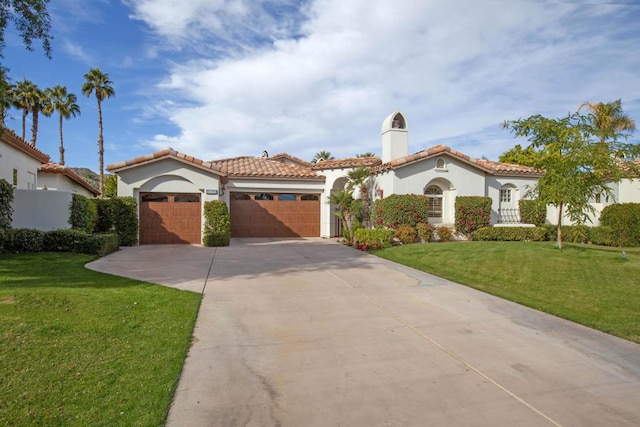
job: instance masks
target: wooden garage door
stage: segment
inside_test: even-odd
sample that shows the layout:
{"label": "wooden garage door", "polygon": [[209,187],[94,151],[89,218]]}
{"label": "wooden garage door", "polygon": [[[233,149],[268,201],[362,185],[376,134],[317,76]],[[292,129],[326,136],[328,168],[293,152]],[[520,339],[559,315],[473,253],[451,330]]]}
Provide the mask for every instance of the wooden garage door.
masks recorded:
{"label": "wooden garage door", "polygon": [[140,244],[201,244],[201,201],[200,194],[160,193],[140,193]]}
{"label": "wooden garage door", "polygon": [[315,194],[268,193],[231,193],[230,210],[232,237],[318,237],[320,233],[320,196]]}

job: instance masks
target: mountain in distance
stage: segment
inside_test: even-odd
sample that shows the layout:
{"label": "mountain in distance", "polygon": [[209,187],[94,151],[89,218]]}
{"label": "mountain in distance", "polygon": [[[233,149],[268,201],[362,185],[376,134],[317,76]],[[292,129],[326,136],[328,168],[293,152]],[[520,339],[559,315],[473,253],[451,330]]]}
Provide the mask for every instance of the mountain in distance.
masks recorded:
{"label": "mountain in distance", "polygon": [[69,167],[69,169],[73,171],[94,187],[96,188],[100,188],[99,183],[99,175],[95,172],[88,168],[78,167]]}

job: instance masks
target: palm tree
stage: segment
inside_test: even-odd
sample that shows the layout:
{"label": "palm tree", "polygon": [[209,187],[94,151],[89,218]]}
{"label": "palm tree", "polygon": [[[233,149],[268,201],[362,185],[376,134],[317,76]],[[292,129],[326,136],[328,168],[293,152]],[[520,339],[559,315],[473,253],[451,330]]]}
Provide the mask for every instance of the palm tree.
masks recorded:
{"label": "palm tree", "polygon": [[42,112],[45,116],[49,116],[52,114],[47,112],[48,110],[48,99],[45,92],[36,87],[36,91],[34,91],[31,108],[32,118],[32,133],[31,144],[34,148],[36,145],[39,121],[39,113]]}
{"label": "palm tree", "polygon": [[109,78],[108,74],[101,72],[99,68],[94,68],[84,75],[86,80],[82,87],[82,91],[86,97],[90,97],[94,92],[96,97],[98,110],[98,120],[99,132],[98,136],[99,156],[99,167],[100,193],[104,195],[104,151],[103,132],[102,109],[102,101],[108,98],[115,96],[115,91],[112,85],[113,83]]}
{"label": "palm tree", "polygon": [[368,184],[371,175],[371,171],[370,167],[360,166],[346,173],[349,179],[348,188],[351,189],[358,187],[360,194],[360,198],[362,202],[362,224],[363,228],[369,228],[370,216],[370,200]]}
{"label": "palm tree", "polygon": [[353,202],[352,191],[348,189],[336,191],[332,191],[328,199],[329,203],[338,207],[338,212],[335,214],[341,219],[343,236],[350,245],[353,237],[351,232],[352,218],[349,210],[352,200]]}
{"label": "palm tree", "polygon": [[60,159],[59,163],[64,166],[65,162],[64,159],[63,130],[63,118],[66,119],[80,115],[80,107],[76,104],[77,98],[75,94],[67,92],[66,86],[57,85],[51,88],[50,88],[45,91],[49,101],[46,107],[46,113],[51,114],[56,110],[59,114],[59,130],[60,144],[59,149]]}
{"label": "palm tree", "polygon": [[356,157],[359,158],[364,158],[371,157],[375,157],[375,154],[371,152],[363,152],[365,153],[357,154]]}
{"label": "palm tree", "polygon": [[15,86],[12,92],[12,102],[13,106],[22,111],[22,139],[25,140],[26,126],[26,116],[32,111],[34,103],[39,95],[39,90],[35,84],[28,80],[24,79]]}
{"label": "palm tree", "polygon": [[615,141],[623,132],[635,130],[635,124],[634,120],[624,113],[620,98],[618,100],[606,103],[597,103],[585,102],[578,107],[578,111],[585,106],[590,112],[590,121],[596,130],[596,134],[600,139],[600,143],[605,143],[607,139],[611,138]]}
{"label": "palm tree", "polygon": [[324,150],[315,154],[314,158],[312,159],[312,163],[317,163],[321,161],[332,160],[336,158],[329,152]]}

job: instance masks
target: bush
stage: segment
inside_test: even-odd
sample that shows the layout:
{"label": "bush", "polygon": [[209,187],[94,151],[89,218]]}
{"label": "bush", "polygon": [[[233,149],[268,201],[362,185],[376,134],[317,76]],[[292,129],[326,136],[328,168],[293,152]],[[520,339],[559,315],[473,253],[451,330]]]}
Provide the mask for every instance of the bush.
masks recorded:
{"label": "bush", "polygon": [[433,238],[435,230],[434,226],[428,223],[417,223],[416,226],[416,232],[421,241],[425,243],[429,242]]}
{"label": "bush", "polygon": [[67,252],[93,254],[103,256],[118,250],[119,246],[119,242],[117,234],[90,234],[80,230],[69,229],[71,230],[55,230],[46,232],[44,237],[43,250],[55,252]]}
{"label": "bush", "polygon": [[440,241],[443,242],[448,242],[452,240],[453,234],[452,230],[449,227],[443,226],[436,228],[437,233]]}
{"label": "bush", "polygon": [[395,231],[390,229],[367,229],[361,228],[356,230],[356,246],[358,249],[366,251],[386,248],[391,246]]}
{"label": "bush", "polygon": [[14,198],[13,186],[3,179],[0,179],[0,230],[7,229],[11,228],[13,210],[12,205]]}
{"label": "bush", "polygon": [[605,207],[600,216],[600,225],[611,227],[613,237],[617,246],[640,246],[640,203],[625,203],[623,204],[616,204]]}
{"label": "bush", "polygon": [[112,210],[114,229],[119,239],[120,245],[125,246],[131,246],[136,244],[138,240],[138,227],[137,204],[133,197],[116,197],[112,199]]}
{"label": "bush", "polygon": [[608,226],[599,226],[595,227],[592,227],[590,231],[590,239],[591,243],[598,245],[609,246],[615,246],[617,245],[615,236],[612,228]]}
{"label": "bush", "polygon": [[70,216],[68,221],[72,228],[84,231],[91,234],[94,231],[97,218],[97,209],[93,200],[78,194],[73,194],[71,203],[69,207],[70,211]]}
{"label": "bush", "polygon": [[349,205],[349,211],[351,214],[354,225],[355,223],[359,227],[362,222],[363,218],[363,205],[361,199],[353,199]]}
{"label": "bush", "polygon": [[3,252],[8,252],[12,244],[12,234],[11,229],[6,229],[0,228],[0,254],[5,253]]}
{"label": "bush", "polygon": [[102,233],[111,232],[114,228],[113,205],[113,199],[93,199],[96,205],[97,213],[97,218],[95,226],[95,232]]}
{"label": "bush", "polygon": [[229,246],[230,242],[231,232],[230,219],[228,209],[226,203],[220,200],[206,201],[204,206],[205,224],[203,243],[207,247]]}
{"label": "bush", "polygon": [[455,227],[457,231],[466,235],[470,235],[480,228],[489,226],[490,223],[492,199],[490,197],[468,196],[462,197],[460,196],[455,199]]}
{"label": "bush", "polygon": [[547,240],[548,233],[546,228],[540,227],[484,227],[476,231],[476,240],[483,241],[543,241]]}
{"label": "bush", "polygon": [[383,199],[379,199],[374,202],[371,218],[371,222],[375,228],[390,228],[395,229],[401,225],[407,225],[414,227],[419,223],[428,223],[428,199],[424,196],[411,194],[405,195],[392,195]]}
{"label": "bush", "polygon": [[395,232],[395,236],[399,239],[402,244],[410,244],[415,242],[416,238],[416,232],[415,228],[409,225],[404,224],[398,227]]}
{"label": "bush", "polygon": [[519,202],[519,207],[520,211],[521,221],[526,224],[533,224],[539,227],[544,225],[546,221],[546,206],[544,203],[537,200],[532,200],[520,199]]}
{"label": "bush", "polygon": [[6,252],[17,253],[42,252],[44,245],[44,238],[45,232],[40,230],[25,228],[18,228],[16,229],[4,230],[8,235],[7,244],[4,249]]}

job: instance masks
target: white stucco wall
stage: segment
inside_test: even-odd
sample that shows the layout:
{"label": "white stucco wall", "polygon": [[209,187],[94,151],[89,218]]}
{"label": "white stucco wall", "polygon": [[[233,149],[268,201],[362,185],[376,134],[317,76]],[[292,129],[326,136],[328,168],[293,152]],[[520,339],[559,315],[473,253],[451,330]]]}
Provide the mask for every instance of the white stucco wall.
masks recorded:
{"label": "white stucco wall", "polygon": [[36,189],[38,184],[37,176],[38,170],[41,166],[41,162],[10,146],[4,142],[0,142],[0,178],[5,179],[8,183],[13,184],[13,170],[17,169],[17,175],[18,179],[16,188],[25,189]]}
{"label": "white stucco wall", "polygon": [[500,190],[504,187],[508,187],[512,189],[512,201],[511,206],[515,209],[519,208],[518,200],[530,198],[527,193],[537,184],[537,178],[512,176],[499,176],[487,175],[485,182],[486,186],[484,195],[492,199],[491,224],[496,224],[499,219],[499,210],[501,206],[500,199]]}
{"label": "white stucco wall", "polygon": [[95,197],[95,195],[84,187],[63,174],[53,173],[48,173],[38,172],[38,189],[42,189],[46,188],[48,190],[67,191],[82,195],[91,198]]}
{"label": "white stucco wall", "polygon": [[70,213],[69,209],[72,199],[72,192],[66,191],[57,191],[37,190],[15,189],[14,194],[12,225],[13,228],[33,228],[45,231],[57,229],[67,229],[71,227],[68,221]]}

